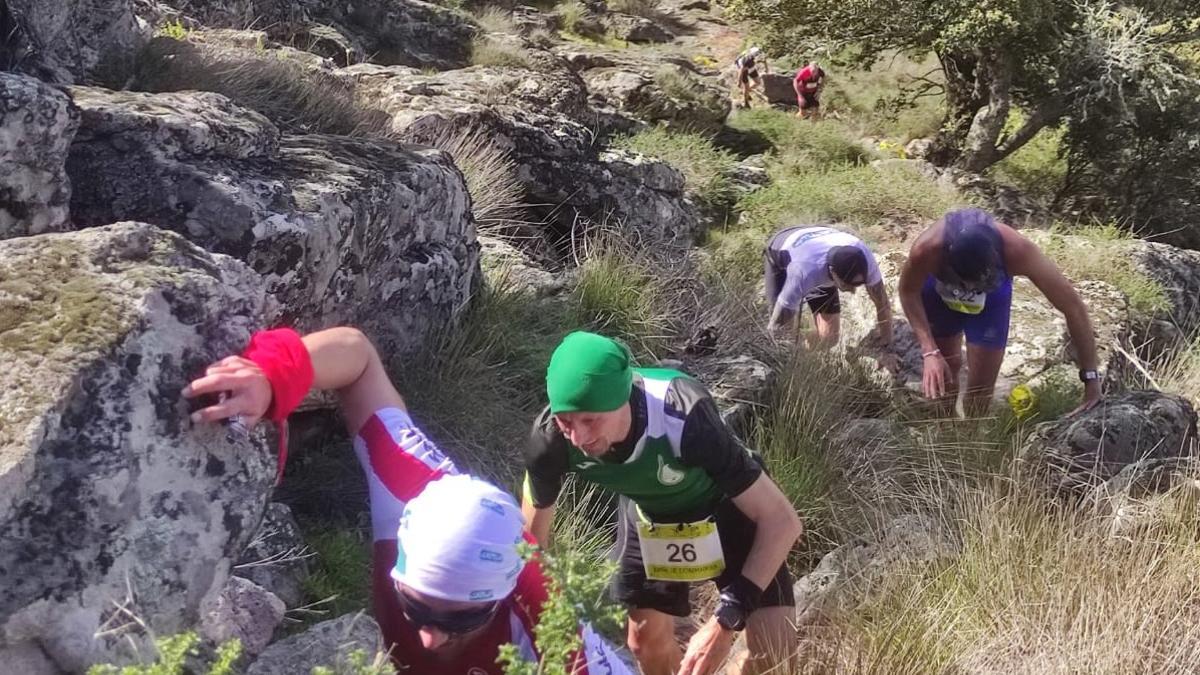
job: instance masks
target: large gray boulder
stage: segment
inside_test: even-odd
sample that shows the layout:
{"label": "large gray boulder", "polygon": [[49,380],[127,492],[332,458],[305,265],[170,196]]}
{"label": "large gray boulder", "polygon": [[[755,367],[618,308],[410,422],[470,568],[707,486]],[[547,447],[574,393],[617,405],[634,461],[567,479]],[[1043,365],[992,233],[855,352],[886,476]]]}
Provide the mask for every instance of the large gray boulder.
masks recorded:
{"label": "large gray boulder", "polygon": [[542,205],[544,219],[567,233],[581,218],[618,225],[650,241],[673,240],[691,242],[703,231],[696,207],[685,197],[683,176],[668,165],[636,155],[598,150],[593,131],[579,120],[588,114],[582,83],[567,77],[551,80],[547,74],[521,69],[474,68],[431,75],[405,68],[364,65],[343,69],[344,74],[355,79],[361,96],[392,116],[393,130],[409,141],[428,144],[452,131],[485,135],[517,165],[517,174],[529,204]]}
{"label": "large gray boulder", "polygon": [[67,229],[70,184],[65,168],[68,150],[79,123],[79,112],[66,95],[57,89],[30,77],[0,72],[0,239]]}
{"label": "large gray boulder", "polygon": [[306,545],[298,526],[288,506],[278,502],[272,502],[268,507],[252,539],[239,556],[234,573],[269,591],[283,601],[287,607],[297,607],[303,604],[304,596],[303,583],[308,574],[307,559],[313,555]]}
{"label": "large gray boulder", "polygon": [[1142,333],[1135,342],[1139,344],[1146,343],[1146,356],[1152,357],[1165,350],[1179,345],[1191,338],[1200,327],[1200,251],[1178,248],[1165,244],[1140,240],[1130,240],[1127,245],[1136,269],[1161,286],[1167,298],[1167,307],[1150,317],[1137,317]]}
{"label": "large gray boulder", "polygon": [[892,576],[911,566],[927,566],[954,554],[958,546],[946,529],[933,517],[907,513],[894,518],[875,531],[857,538],[839,547],[823,557],[817,568],[797,581],[794,587],[796,603],[796,622],[799,627],[820,624],[845,615],[872,597],[872,593]]}
{"label": "large gray boulder", "polygon": [[224,588],[234,557],[247,542],[265,507],[275,474],[275,455],[262,436],[240,437],[217,425],[191,425],[181,388],[210,362],[241,349],[267,313],[267,299],[255,272],[227,256],[211,255],[177,235],[142,223],[122,223],[80,232],[23,237],[0,242],[0,359],[6,366],[0,373],[0,647],[35,643],[62,668],[76,673],[95,661],[122,661],[124,646],[149,639],[144,627],[161,636],[194,626],[202,603]]}
{"label": "large gray boulder", "polygon": [[461,68],[469,64],[471,39],[478,29],[467,14],[440,5],[419,0],[363,0],[341,3],[317,0],[189,0],[184,10],[205,27],[240,28],[251,23],[262,27],[271,38],[285,44],[292,44],[341,61],[336,52],[341,49],[344,57],[353,60],[348,54],[367,55],[374,63],[441,69]]}
{"label": "large gray boulder", "polygon": [[87,82],[96,79],[109,80],[118,79],[127,71],[137,52],[149,37],[148,27],[140,24],[134,14],[130,0],[111,0],[104,2],[85,0],[6,0],[5,47],[6,56],[19,70],[57,83]]}
{"label": "large gray boulder", "polygon": [[1191,404],[1183,397],[1152,391],[1134,391],[1105,399],[1092,409],[1068,418],[1039,425],[1024,442],[1021,457],[1030,470],[1043,477],[1052,490],[1065,494],[1081,494],[1114,478],[1131,465],[1152,460],[1167,460],[1195,455],[1197,415]]}
{"label": "large gray boulder", "polygon": [[261,655],[246,671],[246,675],[293,675],[311,672],[314,667],[321,666],[331,667],[340,673],[348,662],[349,655],[355,651],[365,652],[368,661],[379,659],[383,644],[378,625],[368,616],[360,613],[347,615],[317,624],[306,631],[272,644]]}
{"label": "large gray boulder", "polygon": [[359,325],[384,353],[396,357],[415,352],[428,335],[443,330],[467,298],[478,271],[478,249],[464,179],[445,154],[386,141],[319,135],[281,135],[264,117],[233,106],[220,95],[191,93],[149,94],[78,88],[72,91],[83,112],[83,123],[67,164],[74,186],[72,209],[76,227],[87,227],[121,219],[137,219],[177,231],[206,249],[243,260],[262,276],[270,293],[280,301],[282,313],[269,320],[283,319],[303,331],[339,324]]}

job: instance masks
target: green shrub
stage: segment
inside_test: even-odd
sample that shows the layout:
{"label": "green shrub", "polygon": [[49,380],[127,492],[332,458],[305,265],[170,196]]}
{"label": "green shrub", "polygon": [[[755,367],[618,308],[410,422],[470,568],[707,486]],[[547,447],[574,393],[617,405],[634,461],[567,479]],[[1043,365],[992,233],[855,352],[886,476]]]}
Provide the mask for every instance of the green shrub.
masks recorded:
{"label": "green shrub", "polygon": [[484,37],[479,37],[472,42],[471,65],[482,66],[517,68],[529,68],[530,64],[523,51],[520,47],[504,43]]}
{"label": "green shrub", "polygon": [[191,32],[188,28],[186,28],[180,20],[176,19],[163,25],[156,33],[156,35],[180,41],[185,40],[190,36]]}
{"label": "green shrub", "polygon": [[669,131],[662,126],[649,128],[634,135],[617,138],[613,143],[615,147],[639,153],[665,161],[683,173],[688,191],[709,204],[718,205],[727,205],[734,201],[736,193],[730,177],[736,166],[736,159],[732,153],[715,147],[709,139],[701,134]]}
{"label": "green shrub", "polygon": [[[574,672],[570,658],[582,645],[578,629],[582,623],[591,624],[597,631],[610,633],[618,631],[625,621],[625,612],[607,597],[608,580],[616,570],[616,562],[608,562],[598,575],[590,562],[571,550],[553,554],[543,553],[540,558],[549,583],[549,596],[534,630],[536,647],[541,656],[540,664],[523,661],[517,646],[510,644],[502,647],[498,661],[504,667],[505,675],[569,675]],[[526,557],[532,556],[533,549],[524,544]]]}
{"label": "green shrub", "polygon": [[[156,657],[153,663],[126,666],[119,668],[109,664],[94,665],[88,669],[87,675],[184,675],[188,659],[199,654],[200,638],[193,631],[155,639]],[[242,644],[236,639],[221,644],[217,649],[215,660],[208,666],[207,675],[235,675],[234,665],[241,655]]]}

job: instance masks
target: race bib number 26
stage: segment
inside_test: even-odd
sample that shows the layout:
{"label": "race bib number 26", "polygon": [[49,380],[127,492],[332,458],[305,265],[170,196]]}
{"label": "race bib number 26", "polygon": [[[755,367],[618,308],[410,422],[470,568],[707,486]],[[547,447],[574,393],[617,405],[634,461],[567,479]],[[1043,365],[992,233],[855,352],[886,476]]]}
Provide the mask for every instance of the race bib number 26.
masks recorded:
{"label": "race bib number 26", "polygon": [[718,577],[725,568],[723,552],[715,523],[706,520],[687,524],[657,524],[638,521],[638,533],[644,568],[648,579],[664,581],[701,581]]}

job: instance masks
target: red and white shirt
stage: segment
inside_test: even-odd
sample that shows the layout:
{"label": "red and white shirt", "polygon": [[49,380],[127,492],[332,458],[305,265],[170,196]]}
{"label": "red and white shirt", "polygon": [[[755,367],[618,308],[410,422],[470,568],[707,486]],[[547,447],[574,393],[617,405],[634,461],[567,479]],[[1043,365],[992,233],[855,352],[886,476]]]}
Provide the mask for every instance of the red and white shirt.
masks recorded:
{"label": "red and white shirt", "polygon": [[[548,596],[544,573],[537,561],[528,562],[518,578],[516,589],[504,602],[493,621],[472,638],[469,646],[449,660],[424,649],[417,630],[402,613],[390,573],[397,556],[396,531],[405,505],[429,483],[445,475],[460,473],[456,466],[416,427],[407,413],[397,408],[380,409],[365,423],[354,440],[354,448],[368,480],[373,537],[372,586],[374,613],[394,662],[403,675],[502,675],[502,668],[495,662],[501,645],[513,643],[526,661],[538,660],[533,631]],[[585,644],[574,671],[579,675],[631,675],[629,670],[608,644],[586,625],[580,632]]]}

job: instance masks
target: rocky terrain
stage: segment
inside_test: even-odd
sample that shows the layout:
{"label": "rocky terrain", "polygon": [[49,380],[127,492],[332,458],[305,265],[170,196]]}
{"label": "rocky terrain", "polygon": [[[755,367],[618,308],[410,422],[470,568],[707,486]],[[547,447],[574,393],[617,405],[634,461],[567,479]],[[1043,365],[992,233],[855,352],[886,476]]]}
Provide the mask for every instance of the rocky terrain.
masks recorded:
{"label": "rocky terrain", "polygon": [[[275,499],[275,454],[265,431],[246,438],[190,423],[179,390],[206,363],[237,351],[258,328],[287,324],[303,331],[347,323],[363,328],[419,402],[425,394],[411,370],[469,331],[487,294],[514,288],[532,316],[573,318],[587,302],[588,246],[600,232],[629,243],[615,264],[647,258],[671,283],[653,287],[683,310],[647,340],[655,357],[674,358],[711,386],[731,424],[752,438],[790,378],[788,349],[765,338],[756,288],[727,287],[696,271],[710,253],[698,248],[737,222],[737,215],[669,162],[631,150],[621,139],[659,125],[723,139],[728,161],[722,172],[740,196],[771,184],[761,149],[733,128],[727,65],[744,40],[707,0],[671,0],[649,8],[593,0],[557,7],[458,8],[414,0],[331,3],[312,0],[8,0],[3,8],[5,68],[0,77],[0,384],[0,673],[80,673],[95,663],[131,663],[158,636],[196,629],[209,647],[238,637],[246,674],[297,673],[335,662],[356,645],[374,654],[380,638],[369,617],[350,612],[293,635],[295,611],[311,602],[305,580],[317,563],[289,508]],[[1116,254],[1163,293],[1149,309],[1103,278],[1074,278],[1095,323],[1110,395],[1104,407],[1027,430],[1018,443],[1020,462],[1057,499],[1091,500],[1116,531],[1180,483],[1195,449],[1196,413],[1187,397],[1123,385],[1200,330],[1200,252],[1123,239]],[[825,625],[864,603],[869,592],[904,566],[940,564],[960,552],[964,541],[927,513],[878,510],[873,527],[814,546],[796,588],[801,626]],[[881,372],[870,334],[875,308],[860,294],[844,300],[843,353],[881,402],[876,414],[844,415],[827,432],[845,486],[895,463],[921,432],[883,411],[911,402],[920,384],[920,350],[906,325],[897,326],[898,373]],[[1019,281],[1014,294],[1013,332],[999,398],[1016,385],[1046,386],[1075,371],[1065,323],[1029,282]],[[879,160],[865,170],[911,172],[953,201],[981,203],[1031,231],[1047,223],[1046,208],[983,176],[941,169],[918,158]],[[515,477],[517,449],[502,446],[481,460],[452,424],[430,409],[435,434],[453,439],[450,452],[501,481]],[[291,442],[297,459],[347,443],[315,397]],[[914,228],[900,220],[876,246],[891,295]],[[1083,237],[1037,230],[1034,240],[1078,253],[1093,244]],[[573,327],[570,319],[528,337],[531,349]],[[521,387],[541,374],[503,372]],[[615,309],[599,329],[622,325]]]}

